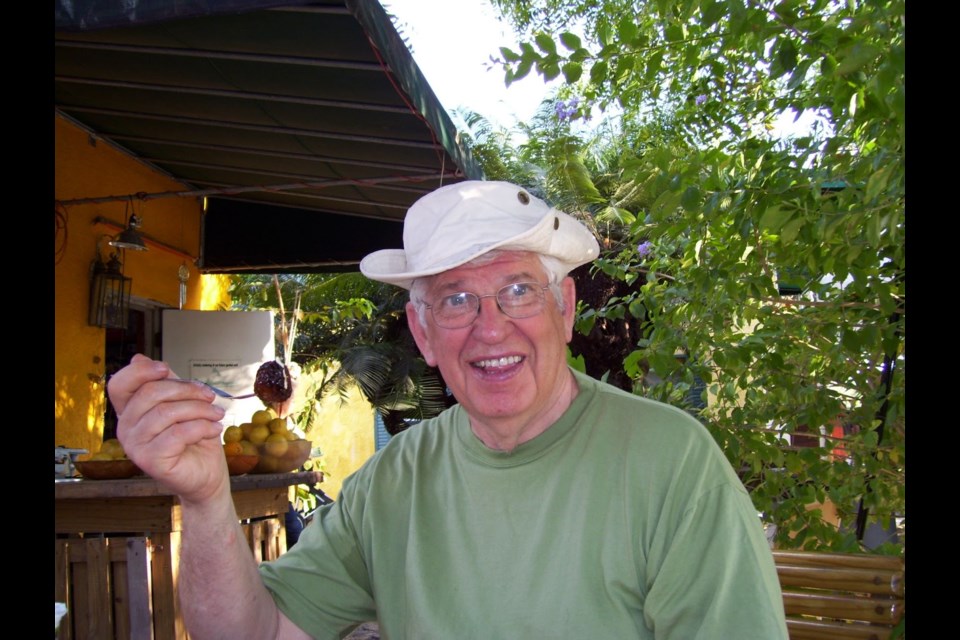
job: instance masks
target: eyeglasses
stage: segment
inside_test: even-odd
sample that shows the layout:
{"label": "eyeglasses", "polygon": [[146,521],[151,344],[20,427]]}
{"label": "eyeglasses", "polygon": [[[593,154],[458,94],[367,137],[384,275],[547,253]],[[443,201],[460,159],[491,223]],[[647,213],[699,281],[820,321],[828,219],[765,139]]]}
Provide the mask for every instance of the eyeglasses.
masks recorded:
{"label": "eyeglasses", "polygon": [[504,286],[495,293],[480,296],[469,292],[461,292],[443,297],[433,305],[425,304],[431,311],[438,326],[450,329],[462,328],[471,324],[479,314],[480,302],[483,298],[494,297],[500,310],[506,315],[515,319],[527,318],[539,314],[544,306],[545,297],[543,292],[550,286],[533,282],[519,282]]}

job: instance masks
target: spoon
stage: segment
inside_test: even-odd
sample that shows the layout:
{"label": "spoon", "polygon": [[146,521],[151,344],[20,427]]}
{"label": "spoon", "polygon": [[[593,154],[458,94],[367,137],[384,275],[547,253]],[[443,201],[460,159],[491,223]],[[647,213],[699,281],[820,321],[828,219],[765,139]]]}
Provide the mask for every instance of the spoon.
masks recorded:
{"label": "spoon", "polygon": [[196,379],[179,379],[179,381],[188,383],[199,382],[212,390],[217,395],[224,398],[236,400],[250,398],[255,396],[255,393],[251,393],[239,395],[235,395],[230,393],[204,381]]}

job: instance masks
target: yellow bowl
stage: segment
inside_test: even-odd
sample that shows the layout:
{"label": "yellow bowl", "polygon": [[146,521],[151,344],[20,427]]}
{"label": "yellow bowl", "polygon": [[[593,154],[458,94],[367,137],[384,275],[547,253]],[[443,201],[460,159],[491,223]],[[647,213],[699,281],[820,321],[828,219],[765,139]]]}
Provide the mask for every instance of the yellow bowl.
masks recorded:
{"label": "yellow bowl", "polygon": [[142,475],[142,471],[130,459],[119,459],[117,460],[78,460],[74,463],[77,469],[84,478],[101,480],[106,479],[124,479],[133,477],[138,475]]}
{"label": "yellow bowl", "polygon": [[258,463],[251,473],[283,473],[292,471],[299,468],[309,458],[312,447],[312,442],[301,439],[284,442],[268,442],[257,444],[256,446],[260,455]]}
{"label": "yellow bowl", "polygon": [[226,456],[229,471],[229,475],[233,476],[245,474],[253,470],[260,458],[259,455],[233,455],[231,456]]}

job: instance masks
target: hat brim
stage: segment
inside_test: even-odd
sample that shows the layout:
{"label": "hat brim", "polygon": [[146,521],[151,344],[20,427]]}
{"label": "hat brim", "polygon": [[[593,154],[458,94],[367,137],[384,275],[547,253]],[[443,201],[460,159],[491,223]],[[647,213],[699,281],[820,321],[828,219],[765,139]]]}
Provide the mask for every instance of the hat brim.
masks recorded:
{"label": "hat brim", "polygon": [[550,256],[558,260],[571,270],[596,258],[599,254],[599,245],[596,239],[583,225],[567,214],[551,207],[535,226],[515,236],[481,246],[477,250],[439,264],[417,270],[410,270],[405,251],[401,249],[388,249],[376,251],[366,256],[360,263],[360,271],[369,278],[409,289],[415,279],[435,275],[456,268],[494,250],[506,250],[527,251]]}

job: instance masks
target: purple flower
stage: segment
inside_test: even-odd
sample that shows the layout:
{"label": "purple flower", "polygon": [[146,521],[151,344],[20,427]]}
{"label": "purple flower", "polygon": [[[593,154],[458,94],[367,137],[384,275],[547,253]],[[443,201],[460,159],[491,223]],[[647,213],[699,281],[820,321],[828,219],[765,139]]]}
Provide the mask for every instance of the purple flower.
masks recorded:
{"label": "purple flower", "polygon": [[698,106],[703,105],[707,100],[707,95],[705,94],[699,94],[695,99],[695,104]]}
{"label": "purple flower", "polygon": [[637,246],[637,252],[640,257],[645,257],[651,253],[653,246],[652,242],[648,241],[644,241]]}
{"label": "purple flower", "polygon": [[555,108],[557,118],[562,121],[570,119],[577,114],[577,110],[579,103],[579,99],[575,97],[566,102],[561,100],[556,103]]}

